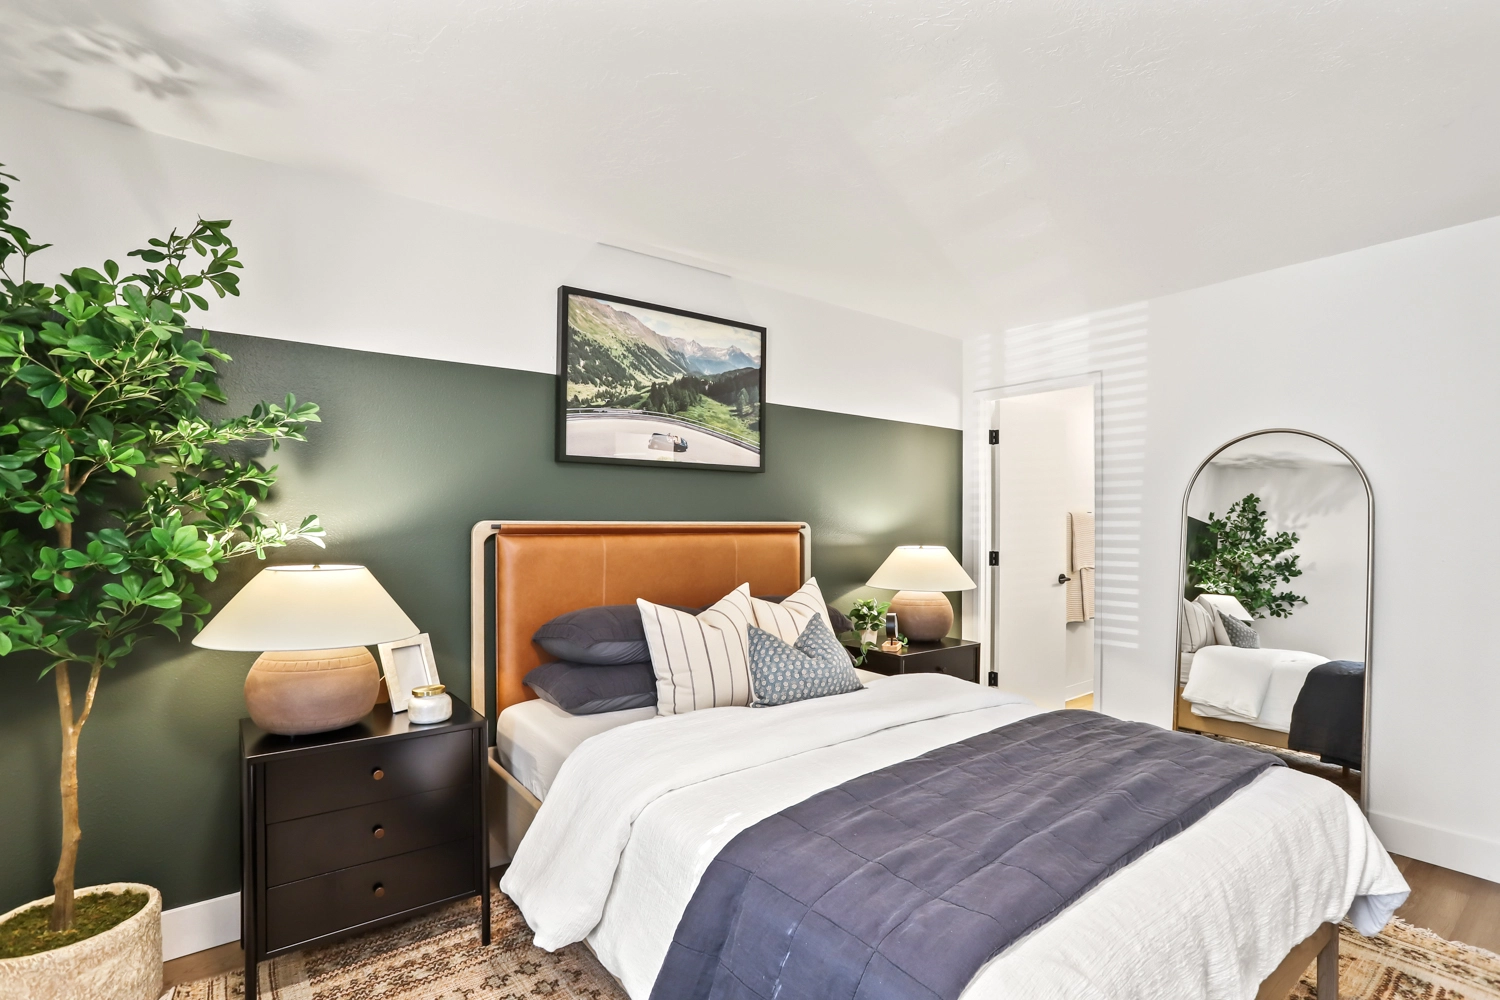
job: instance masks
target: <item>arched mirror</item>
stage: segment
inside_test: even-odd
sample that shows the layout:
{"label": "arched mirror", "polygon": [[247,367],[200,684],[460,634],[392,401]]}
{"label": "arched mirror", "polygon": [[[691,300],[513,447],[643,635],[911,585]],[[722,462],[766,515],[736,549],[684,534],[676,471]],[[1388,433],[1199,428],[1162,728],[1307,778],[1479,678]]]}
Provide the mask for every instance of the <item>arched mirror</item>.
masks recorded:
{"label": "arched mirror", "polygon": [[1337,782],[1364,805],[1368,729],[1370,624],[1374,504],[1367,477],[1353,457],[1331,441],[1307,432],[1275,428],[1232,439],[1204,460],[1187,486],[1183,506],[1178,643],[1173,717],[1175,728],[1269,748],[1293,767]]}

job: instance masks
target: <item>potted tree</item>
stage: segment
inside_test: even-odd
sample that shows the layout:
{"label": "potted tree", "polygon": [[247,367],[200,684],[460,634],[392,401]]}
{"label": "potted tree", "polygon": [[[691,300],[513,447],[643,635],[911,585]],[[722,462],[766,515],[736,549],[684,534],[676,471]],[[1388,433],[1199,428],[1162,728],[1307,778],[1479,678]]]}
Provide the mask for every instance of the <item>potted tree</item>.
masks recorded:
{"label": "potted tree", "polygon": [[61,848],[51,896],[0,916],[0,997],[157,1000],[161,985],[160,895],[150,886],[121,883],[75,890],[75,872],[81,838],[77,766],[81,733],[94,707],[101,674],[119,665],[142,638],[202,624],[211,607],[195,590],[196,579],[214,580],[220,563],[305,538],[322,545],[316,516],[295,527],[266,520],[256,509],[275,480],[275,471],[232,457],[221,446],[256,441],[304,440],[306,423],[319,420],[313,403],[257,404],[248,416],[212,420],[200,411],[203,401],[225,403],[213,364],[231,360],[186,322],[189,311],[209,308],[205,292],[237,296],[239,260],[225,221],[200,220],[185,234],[172,233],[128,255],[140,259],[140,271],[124,275],[115,261],[68,271],[55,285],[28,278],[29,257],[46,248],[10,221],[9,175],[0,174],[0,654],[33,668],[55,688],[61,729]]}

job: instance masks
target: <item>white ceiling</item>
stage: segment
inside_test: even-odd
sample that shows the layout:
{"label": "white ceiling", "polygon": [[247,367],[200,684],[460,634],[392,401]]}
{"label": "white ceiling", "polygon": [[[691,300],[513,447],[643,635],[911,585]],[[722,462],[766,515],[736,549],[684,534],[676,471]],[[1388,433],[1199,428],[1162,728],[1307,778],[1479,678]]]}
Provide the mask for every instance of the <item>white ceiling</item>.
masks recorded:
{"label": "white ceiling", "polygon": [[337,173],[423,200],[675,257],[956,336],[1110,306],[1500,214],[1500,8],[1493,0],[1015,0],[1011,2],[818,0],[0,0],[0,87],[226,150]]}

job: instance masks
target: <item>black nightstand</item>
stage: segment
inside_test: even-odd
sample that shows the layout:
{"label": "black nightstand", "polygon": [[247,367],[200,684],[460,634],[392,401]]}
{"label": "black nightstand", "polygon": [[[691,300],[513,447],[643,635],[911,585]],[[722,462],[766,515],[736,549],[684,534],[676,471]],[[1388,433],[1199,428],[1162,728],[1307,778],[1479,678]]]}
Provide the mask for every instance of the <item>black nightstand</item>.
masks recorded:
{"label": "black nightstand", "polygon": [[405,713],[394,714],[383,704],[359,723],[333,732],[297,737],[269,735],[248,719],[241,720],[242,938],[246,964],[246,1000],[255,1000],[258,962],[327,939],[382,926],[435,906],[479,894],[482,900],[482,942],[489,945],[488,840],[483,796],[486,772],[484,719],[456,699],[450,721],[427,726],[410,724]]}
{"label": "black nightstand", "polygon": [[[885,653],[877,647],[869,649],[862,669],[889,675],[906,673],[941,672],[979,684],[980,678],[980,643],[972,641],[952,638],[944,638],[934,642],[911,642],[903,653]],[[857,633],[845,635],[840,641],[857,657],[860,650],[860,641]],[[884,641],[883,630],[878,641]]]}

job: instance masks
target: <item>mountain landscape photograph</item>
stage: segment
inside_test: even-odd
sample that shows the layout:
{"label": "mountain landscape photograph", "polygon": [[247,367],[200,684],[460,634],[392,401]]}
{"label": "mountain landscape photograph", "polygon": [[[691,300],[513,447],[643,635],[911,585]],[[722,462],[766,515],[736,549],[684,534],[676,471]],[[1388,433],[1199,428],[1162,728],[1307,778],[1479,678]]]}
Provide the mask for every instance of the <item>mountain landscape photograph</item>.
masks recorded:
{"label": "mountain landscape photograph", "polygon": [[754,471],[760,468],[764,330],[564,289],[562,307],[565,311],[562,458],[662,462],[730,467]]}

